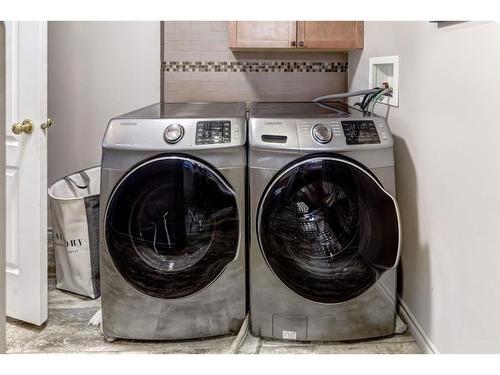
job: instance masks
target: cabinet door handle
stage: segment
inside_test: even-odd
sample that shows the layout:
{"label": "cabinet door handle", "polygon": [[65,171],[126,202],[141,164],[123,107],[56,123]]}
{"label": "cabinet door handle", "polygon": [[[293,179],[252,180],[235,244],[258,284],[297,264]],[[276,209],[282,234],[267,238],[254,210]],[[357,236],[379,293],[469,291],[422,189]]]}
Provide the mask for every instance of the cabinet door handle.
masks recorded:
{"label": "cabinet door handle", "polygon": [[295,47],[296,45],[296,41],[291,41],[291,47]]}
{"label": "cabinet door handle", "polygon": [[299,41],[299,47],[304,47],[304,42],[303,41]]}

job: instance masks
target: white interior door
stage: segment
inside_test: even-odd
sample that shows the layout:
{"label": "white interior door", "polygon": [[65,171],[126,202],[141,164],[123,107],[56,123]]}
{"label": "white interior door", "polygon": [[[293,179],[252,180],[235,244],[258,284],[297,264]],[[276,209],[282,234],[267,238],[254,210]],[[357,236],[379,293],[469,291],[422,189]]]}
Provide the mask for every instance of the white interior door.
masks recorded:
{"label": "white interior door", "polygon": [[[5,22],[6,52],[6,177],[6,312],[8,316],[38,325],[47,320],[47,156],[46,130],[42,130],[40,125],[47,120],[47,22]],[[12,126],[16,124],[21,133],[15,134]],[[33,127],[29,134],[30,119]]]}
{"label": "white interior door", "polygon": [[[5,133],[0,130],[0,166],[2,170],[0,172],[0,353],[5,352],[5,278],[5,274],[3,271],[5,268],[5,175],[4,171],[5,163]],[[5,30],[4,23],[0,21],[0,128],[4,127],[5,115]]]}

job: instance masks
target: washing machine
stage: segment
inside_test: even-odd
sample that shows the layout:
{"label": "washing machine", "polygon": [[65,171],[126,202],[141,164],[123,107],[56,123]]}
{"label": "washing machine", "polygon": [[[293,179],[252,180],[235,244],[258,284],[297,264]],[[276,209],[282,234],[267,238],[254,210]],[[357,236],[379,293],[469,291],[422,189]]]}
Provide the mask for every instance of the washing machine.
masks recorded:
{"label": "washing machine", "polygon": [[395,177],[392,134],[384,117],[366,115],[341,103],[253,103],[250,110],[249,127],[250,244],[249,253],[251,332],[257,336],[286,340],[355,340],[394,334],[396,311],[396,267],[400,256],[401,230],[398,207],[395,198]]}
{"label": "washing machine", "polygon": [[246,103],[159,103],[110,119],[103,141],[102,150],[100,236],[101,296],[103,332],[109,338],[117,338],[151,340],[173,340],[203,338],[237,332],[246,316],[245,283],[245,200],[246,178]]}

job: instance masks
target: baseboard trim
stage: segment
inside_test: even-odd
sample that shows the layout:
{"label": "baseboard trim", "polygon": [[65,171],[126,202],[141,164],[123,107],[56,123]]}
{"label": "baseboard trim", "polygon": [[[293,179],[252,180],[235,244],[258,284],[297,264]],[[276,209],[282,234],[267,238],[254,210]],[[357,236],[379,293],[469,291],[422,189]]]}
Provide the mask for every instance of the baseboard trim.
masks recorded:
{"label": "baseboard trim", "polygon": [[407,325],[409,330],[416,342],[419,347],[424,353],[429,354],[439,354],[438,350],[432,342],[414,316],[409,308],[403,300],[398,296],[399,314],[400,316]]}

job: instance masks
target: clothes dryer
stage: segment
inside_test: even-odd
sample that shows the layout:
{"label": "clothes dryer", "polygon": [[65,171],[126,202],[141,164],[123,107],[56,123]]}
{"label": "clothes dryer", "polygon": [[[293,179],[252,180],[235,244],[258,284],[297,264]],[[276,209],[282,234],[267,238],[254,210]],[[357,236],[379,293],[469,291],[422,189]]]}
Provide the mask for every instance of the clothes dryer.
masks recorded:
{"label": "clothes dryer", "polygon": [[112,119],[107,127],[102,146],[100,238],[102,324],[105,336],[116,338],[153,340],[194,339],[237,332],[246,314],[245,289],[245,257],[246,103],[159,103]]}

